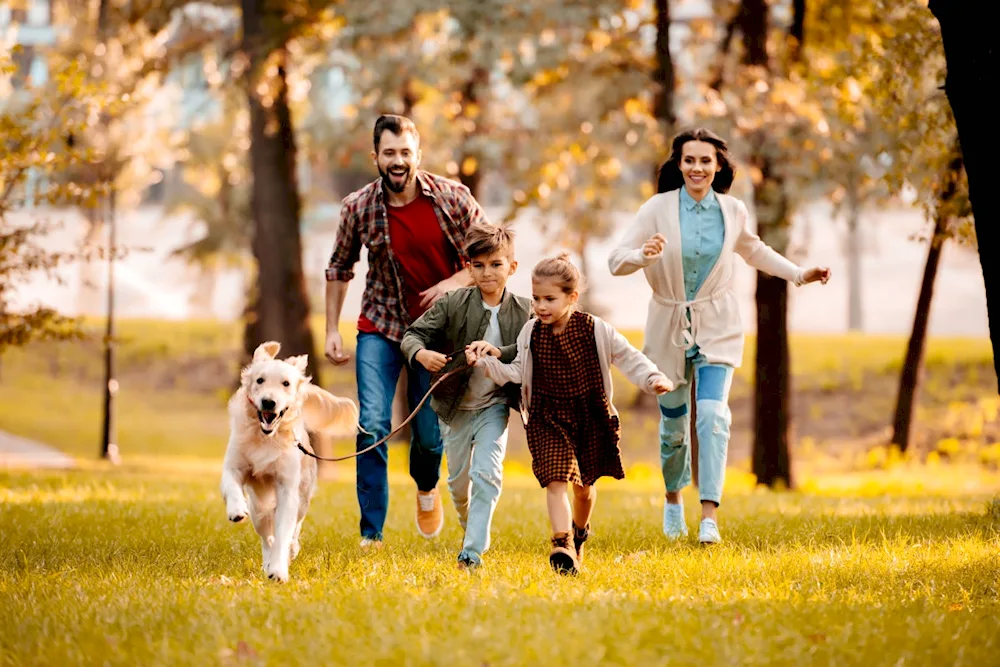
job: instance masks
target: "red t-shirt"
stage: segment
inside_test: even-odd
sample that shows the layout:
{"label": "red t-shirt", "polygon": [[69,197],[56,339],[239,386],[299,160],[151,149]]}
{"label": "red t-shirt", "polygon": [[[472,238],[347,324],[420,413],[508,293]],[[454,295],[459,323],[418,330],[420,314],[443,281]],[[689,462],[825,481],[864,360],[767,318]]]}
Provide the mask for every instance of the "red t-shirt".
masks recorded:
{"label": "red t-shirt", "polygon": [[[440,225],[432,201],[420,192],[413,201],[399,208],[386,204],[390,245],[396,261],[407,310],[412,320],[417,319],[426,309],[420,307],[420,293],[456,273],[461,267],[458,254],[447,239]],[[372,333],[377,331],[374,325],[362,314],[358,322],[358,332]]]}

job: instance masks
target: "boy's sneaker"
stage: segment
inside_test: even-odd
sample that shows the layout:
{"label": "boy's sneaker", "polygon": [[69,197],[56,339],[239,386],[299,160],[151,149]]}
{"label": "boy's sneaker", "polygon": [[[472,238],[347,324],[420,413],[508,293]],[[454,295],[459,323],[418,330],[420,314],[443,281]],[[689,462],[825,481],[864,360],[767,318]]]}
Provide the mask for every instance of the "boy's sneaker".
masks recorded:
{"label": "boy's sneaker", "polygon": [[699,537],[699,542],[703,544],[715,544],[721,542],[721,537],[716,520],[705,518],[700,522]]}
{"label": "boy's sneaker", "polygon": [[683,503],[675,504],[665,503],[663,522],[663,531],[667,538],[674,540],[678,540],[688,535],[688,530],[684,516],[684,508]]}
{"label": "boy's sneaker", "polygon": [[360,542],[359,546],[363,549],[367,550],[370,549],[380,549],[382,546],[382,541],[379,539],[367,537],[363,537]]}
{"label": "boy's sneaker", "polygon": [[464,551],[459,554],[457,561],[460,570],[471,571],[479,567],[482,563]]}
{"label": "boy's sneaker", "polygon": [[551,567],[559,574],[570,574],[574,575],[578,573],[579,564],[575,549],[572,545],[570,532],[555,533],[551,539],[552,548],[549,558]]}
{"label": "boy's sneaker", "polygon": [[589,523],[583,528],[578,528],[574,522],[573,527],[573,540],[578,562],[582,563],[584,551],[584,544],[589,537],[590,524]]}

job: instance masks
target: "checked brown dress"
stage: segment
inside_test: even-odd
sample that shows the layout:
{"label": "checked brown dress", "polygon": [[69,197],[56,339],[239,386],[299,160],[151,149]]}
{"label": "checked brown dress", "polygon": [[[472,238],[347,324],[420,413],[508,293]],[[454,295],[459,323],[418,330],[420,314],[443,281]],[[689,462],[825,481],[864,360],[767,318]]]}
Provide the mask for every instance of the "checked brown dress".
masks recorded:
{"label": "checked brown dress", "polygon": [[602,476],[624,479],[624,472],[619,448],[620,428],[618,417],[611,414],[611,407],[604,390],[603,373],[597,351],[593,317],[586,313],[574,311],[561,334],[554,334],[551,326],[537,321],[532,331],[530,347],[533,362],[531,411],[526,428],[527,441],[532,460],[532,469],[542,488],[553,482],[563,481],[589,486]]}

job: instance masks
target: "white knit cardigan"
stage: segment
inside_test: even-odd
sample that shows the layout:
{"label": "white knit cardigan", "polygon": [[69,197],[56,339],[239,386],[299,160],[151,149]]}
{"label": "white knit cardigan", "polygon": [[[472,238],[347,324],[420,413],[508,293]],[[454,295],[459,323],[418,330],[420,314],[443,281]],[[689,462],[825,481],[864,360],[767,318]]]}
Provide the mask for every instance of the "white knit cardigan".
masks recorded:
{"label": "white knit cardigan", "polygon": [[[734,253],[740,255],[751,267],[801,286],[805,271],[769,247],[750,229],[748,211],[743,202],[731,196],[716,193],[725,224],[724,242],[720,256],[692,301],[686,299],[682,260],[679,189],[653,196],[641,206],[632,225],[625,232],[619,245],[609,255],[609,267],[612,275],[627,275],[642,269],[653,291],[648,310],[643,351],[677,387],[685,382],[685,354],[695,343],[709,363],[721,363],[737,367],[743,362],[744,334],[738,301],[733,289],[733,271]],[[643,256],[641,246],[656,233],[662,233],[667,241],[663,254],[652,257]]]}

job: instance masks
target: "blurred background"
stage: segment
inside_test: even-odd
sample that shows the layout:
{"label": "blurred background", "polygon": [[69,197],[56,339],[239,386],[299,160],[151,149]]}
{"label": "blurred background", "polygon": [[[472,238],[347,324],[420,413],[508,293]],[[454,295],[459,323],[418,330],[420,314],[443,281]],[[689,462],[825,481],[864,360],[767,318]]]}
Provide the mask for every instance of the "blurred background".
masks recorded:
{"label": "blurred background", "polygon": [[[11,0],[0,5],[0,129],[7,148],[0,162],[0,452],[64,466],[79,458],[222,458],[228,431],[225,407],[248,351],[264,340],[281,340],[284,354],[309,353],[316,381],[338,394],[355,396],[353,368],[333,368],[322,358],[324,267],[335,243],[341,198],[378,177],[370,158],[374,120],[386,111],[411,116],[420,129],[424,168],[467,184],[493,221],[513,221],[521,269],[509,284],[514,293],[530,294],[529,269],[540,257],[568,248],[589,280],[585,306],[641,341],[649,290],[641,274],[611,279],[606,255],[641,203],[654,192],[654,175],[675,132],[707,125],[730,141],[739,171],[732,193],[748,204],[763,240],[800,264],[832,267],[828,286],[789,287],[740,265],[736,280],[749,344],[731,396],[734,418],[730,465],[772,486],[795,486],[799,471],[887,467],[903,461],[963,460],[995,468],[1000,464],[997,381],[989,335],[987,297],[963,156],[945,80],[948,65],[939,20],[923,2],[823,0],[452,0],[244,0],[240,2]],[[658,466],[657,406],[617,376],[616,402],[623,411],[625,458],[637,472]],[[260,321],[256,286],[265,281],[283,286],[282,320]],[[366,269],[363,256],[339,328],[352,345]],[[523,435],[513,419],[509,466],[527,465]],[[320,444],[324,452],[347,453],[348,440]]]}

